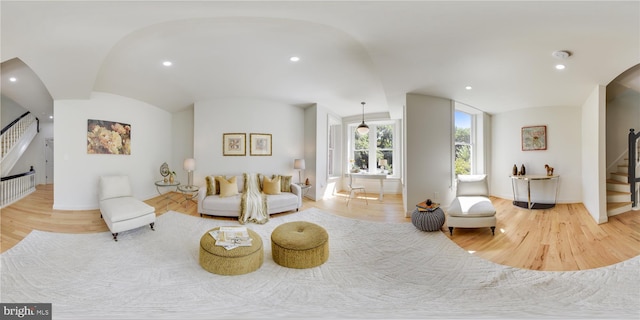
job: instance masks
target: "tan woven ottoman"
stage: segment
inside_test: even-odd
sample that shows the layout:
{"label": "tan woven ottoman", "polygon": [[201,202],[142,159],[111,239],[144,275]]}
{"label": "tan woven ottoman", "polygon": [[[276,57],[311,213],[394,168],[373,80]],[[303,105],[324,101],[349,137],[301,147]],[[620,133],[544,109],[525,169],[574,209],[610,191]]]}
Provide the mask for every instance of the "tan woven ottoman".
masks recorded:
{"label": "tan woven ottoman", "polygon": [[229,250],[225,249],[224,247],[215,245],[216,240],[208,232],[219,228],[217,227],[210,230],[201,237],[199,255],[199,262],[202,268],[212,273],[223,275],[238,275],[252,272],[260,268],[264,261],[263,244],[260,236],[252,230],[248,229],[249,234],[252,239],[252,245],[248,247],[239,247]]}
{"label": "tan woven ottoman", "polygon": [[302,269],[315,267],[320,265],[327,261],[329,255],[328,234],[326,230],[320,226],[309,222],[301,221],[285,223],[275,228],[271,236],[272,257],[275,262],[280,265],[285,267]]}

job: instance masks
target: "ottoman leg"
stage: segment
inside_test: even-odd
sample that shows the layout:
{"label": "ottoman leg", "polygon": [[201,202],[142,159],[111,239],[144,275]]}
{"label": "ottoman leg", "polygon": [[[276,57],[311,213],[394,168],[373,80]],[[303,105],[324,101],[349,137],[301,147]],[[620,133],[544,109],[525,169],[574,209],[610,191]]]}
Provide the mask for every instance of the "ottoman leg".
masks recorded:
{"label": "ottoman leg", "polygon": [[451,237],[452,235],[452,234],[454,227],[448,227],[448,228],[450,232]]}

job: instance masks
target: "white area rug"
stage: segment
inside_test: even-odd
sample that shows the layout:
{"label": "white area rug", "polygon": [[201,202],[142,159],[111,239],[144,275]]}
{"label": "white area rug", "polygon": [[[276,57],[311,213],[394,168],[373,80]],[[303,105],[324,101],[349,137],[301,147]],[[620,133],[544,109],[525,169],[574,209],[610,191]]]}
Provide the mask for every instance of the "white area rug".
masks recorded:
{"label": "white area rug", "polygon": [[[640,256],[609,267],[573,272],[544,272],[518,269],[495,264],[469,254],[439,232],[421,232],[408,223],[381,223],[353,220],[311,209],[294,214],[274,217],[265,225],[250,224],[246,225],[261,235],[264,243],[265,262],[260,269],[252,273],[236,276],[221,276],[204,271],[198,264],[199,238],[209,229],[222,225],[238,225],[233,221],[206,219],[170,212],[158,217],[155,232],[146,227],[121,233],[115,243],[109,233],[75,235],[34,231],[19,244],[2,255],[1,302],[53,303],[53,319],[109,319],[322,318],[474,318],[571,318],[575,319],[594,318],[638,319],[640,315]],[[329,232],[330,258],[324,265],[310,269],[288,269],[275,264],[271,257],[270,232],[281,223],[296,220],[311,221],[324,227]]]}

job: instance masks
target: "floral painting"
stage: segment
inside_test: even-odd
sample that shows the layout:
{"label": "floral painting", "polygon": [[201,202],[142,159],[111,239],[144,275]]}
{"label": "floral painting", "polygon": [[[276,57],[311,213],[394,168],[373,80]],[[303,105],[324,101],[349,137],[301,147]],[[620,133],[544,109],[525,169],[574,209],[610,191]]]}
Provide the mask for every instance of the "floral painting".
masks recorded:
{"label": "floral painting", "polygon": [[547,148],[546,126],[530,126],[522,128],[522,151],[541,150],[546,150]]}
{"label": "floral painting", "polygon": [[119,122],[100,120],[89,119],[87,125],[87,154],[110,154],[131,155],[131,125]]}

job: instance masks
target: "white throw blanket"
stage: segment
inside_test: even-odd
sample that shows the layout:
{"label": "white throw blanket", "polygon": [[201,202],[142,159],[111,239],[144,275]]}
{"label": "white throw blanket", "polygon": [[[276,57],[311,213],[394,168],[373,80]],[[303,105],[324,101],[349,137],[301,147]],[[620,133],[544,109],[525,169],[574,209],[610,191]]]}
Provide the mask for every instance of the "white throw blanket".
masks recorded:
{"label": "white throw blanket", "polygon": [[241,206],[241,213],[239,217],[239,223],[244,224],[247,222],[253,222],[259,224],[265,224],[269,219],[266,196],[261,190],[259,176],[254,173],[249,174],[245,173],[243,174],[244,182],[244,191],[242,195]]}

